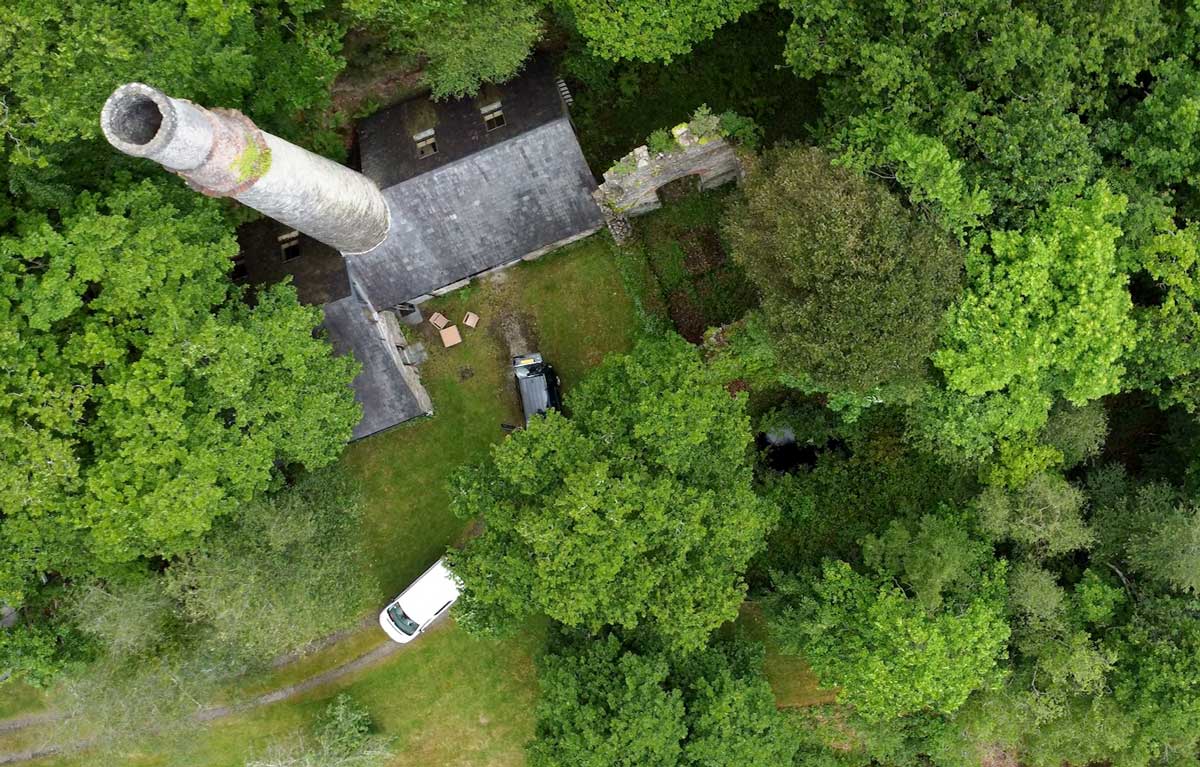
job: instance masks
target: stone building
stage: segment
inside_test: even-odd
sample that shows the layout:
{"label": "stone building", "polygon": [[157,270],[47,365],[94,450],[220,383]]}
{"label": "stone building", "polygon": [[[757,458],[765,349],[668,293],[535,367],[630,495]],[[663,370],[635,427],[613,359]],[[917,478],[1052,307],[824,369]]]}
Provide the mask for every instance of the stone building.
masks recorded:
{"label": "stone building", "polygon": [[117,89],[106,103],[100,120],[106,137],[119,151],[157,161],[203,194],[232,197],[270,217],[240,230],[242,252],[234,272],[250,282],[266,283],[291,275],[302,301],[325,306],[325,327],[337,354],[352,353],[364,367],[353,385],[364,416],[353,432],[356,440],[431,411],[433,406],[414,366],[421,354],[407,345],[397,317],[412,314],[421,301],[464,285],[473,277],[539,255],[598,230],[605,220],[592,195],[597,186],[584,160],[549,61],[534,58],[521,75],[505,85],[486,87],[479,96],[438,103],[422,97],[394,105],[361,122],[358,131],[362,173],[318,156],[262,131],[238,111],[202,108],[137,82]]}

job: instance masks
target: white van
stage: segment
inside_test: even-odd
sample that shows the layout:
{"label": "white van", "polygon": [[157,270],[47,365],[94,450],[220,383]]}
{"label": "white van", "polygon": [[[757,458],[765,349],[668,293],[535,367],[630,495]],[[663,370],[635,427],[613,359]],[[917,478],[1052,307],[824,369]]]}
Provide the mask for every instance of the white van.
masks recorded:
{"label": "white van", "polygon": [[399,643],[408,643],[421,633],[449,608],[460,594],[460,583],[446,565],[443,559],[439,559],[382,611],[379,617],[380,625],[389,637]]}

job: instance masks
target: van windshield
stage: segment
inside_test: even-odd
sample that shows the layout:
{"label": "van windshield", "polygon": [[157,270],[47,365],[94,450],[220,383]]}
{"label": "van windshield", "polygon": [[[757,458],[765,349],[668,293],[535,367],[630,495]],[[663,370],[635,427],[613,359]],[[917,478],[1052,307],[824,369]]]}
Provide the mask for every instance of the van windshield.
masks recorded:
{"label": "van windshield", "polygon": [[398,604],[393,604],[387,608],[387,613],[391,621],[395,627],[406,635],[412,636],[419,627],[417,623],[407,616],[403,611]]}

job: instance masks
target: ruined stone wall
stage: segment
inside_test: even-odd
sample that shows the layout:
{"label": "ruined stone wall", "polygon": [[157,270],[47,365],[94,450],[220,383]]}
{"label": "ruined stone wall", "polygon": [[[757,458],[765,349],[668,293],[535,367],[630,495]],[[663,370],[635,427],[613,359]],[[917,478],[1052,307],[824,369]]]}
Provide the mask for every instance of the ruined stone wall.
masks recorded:
{"label": "ruined stone wall", "polygon": [[679,147],[677,151],[652,155],[646,145],[639,146],[615,164],[604,176],[604,181],[592,195],[604,212],[614,238],[619,244],[628,237],[631,230],[628,218],[646,213],[661,207],[658,190],[669,183],[690,176],[698,176],[700,190],[706,190],[742,178],[742,162],[734,146],[721,137],[697,138],[684,123],[671,130]]}

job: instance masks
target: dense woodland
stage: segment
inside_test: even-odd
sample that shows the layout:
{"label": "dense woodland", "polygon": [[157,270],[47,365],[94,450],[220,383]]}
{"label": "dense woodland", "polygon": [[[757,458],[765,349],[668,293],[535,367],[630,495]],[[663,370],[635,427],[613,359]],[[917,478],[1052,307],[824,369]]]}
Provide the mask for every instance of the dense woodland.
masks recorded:
{"label": "dense woodland", "polygon": [[[755,294],[748,310],[691,345],[650,309],[634,352],[609,358],[568,393],[565,407],[499,443],[485,462],[460,468],[451,487],[455,514],[484,521],[483,533],[449,555],[465,587],[455,620],[475,635],[504,637],[539,615],[552,625],[539,665],[541,696],[528,762],[536,767],[858,765],[1187,765],[1200,758],[1200,423],[1200,210],[1200,6],[1154,0],[809,1],[543,0],[10,0],[0,7],[0,181],[0,603],[17,609],[18,624],[0,632],[0,673],[31,684],[56,686],[111,737],[188,724],[168,702],[201,699],[226,680],[350,623],[374,607],[354,538],[361,493],[335,464],[359,414],[347,386],[357,367],[312,334],[321,317],[285,284],[253,292],[230,281],[235,226],[251,213],[196,194],[159,169],[112,152],[99,135],[98,109],[115,84],[141,79],[201,103],[239,108],[269,131],[343,160],[348,126],[374,105],[336,103],[334,78],[385,66],[418,69],[435,98],[465,95],[516,74],[536,46],[552,54],[579,97],[574,117],[586,155],[597,172],[660,129],[687,119],[699,105],[741,113],[747,176],[711,223]],[[766,614],[773,643],[808,662],[837,704],[780,709],[762,672],[763,644],[732,624],[746,600]],[[345,701],[330,709],[330,733],[367,730]],[[764,433],[795,435],[792,446],[769,446]]]}

